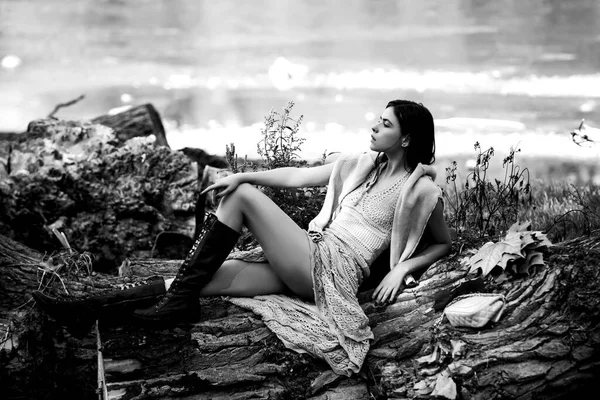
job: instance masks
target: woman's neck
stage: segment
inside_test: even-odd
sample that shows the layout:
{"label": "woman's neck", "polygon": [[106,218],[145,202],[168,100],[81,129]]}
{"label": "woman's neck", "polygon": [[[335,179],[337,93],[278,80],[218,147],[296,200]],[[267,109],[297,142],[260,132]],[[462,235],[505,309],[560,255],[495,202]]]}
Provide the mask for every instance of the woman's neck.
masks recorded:
{"label": "woman's neck", "polygon": [[396,153],[392,154],[386,154],[387,158],[387,164],[384,169],[382,173],[382,178],[388,178],[392,176],[399,176],[407,172],[407,168],[405,166],[405,155],[403,150],[400,154]]}

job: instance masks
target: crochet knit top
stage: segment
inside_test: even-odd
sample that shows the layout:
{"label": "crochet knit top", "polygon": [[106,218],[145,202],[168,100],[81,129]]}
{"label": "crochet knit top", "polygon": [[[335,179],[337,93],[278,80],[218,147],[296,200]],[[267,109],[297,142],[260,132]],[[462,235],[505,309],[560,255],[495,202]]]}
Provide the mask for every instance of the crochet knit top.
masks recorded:
{"label": "crochet knit top", "polygon": [[[441,189],[432,181],[435,177],[435,171],[432,166],[418,164],[404,183],[399,195],[391,196],[395,201],[392,226],[391,238],[389,242],[390,254],[390,269],[394,268],[400,262],[410,258],[420,243],[428,221],[434,209],[441,197]],[[323,207],[319,213],[309,224],[309,231],[320,231],[331,228],[337,218],[335,213],[349,194],[366,181],[374,166],[374,154],[364,153],[357,155],[342,155],[335,161]],[[362,229],[357,230],[352,229],[352,233],[357,233],[362,236],[351,243],[362,241],[365,237],[361,235]],[[376,207],[366,207],[369,211],[378,213],[377,208],[386,208],[380,205]],[[336,222],[348,226],[348,222],[343,222],[346,216]],[[358,218],[355,213],[350,210],[349,215]],[[366,258],[375,257],[377,252]],[[384,229],[384,223],[379,229]],[[372,234],[378,230],[371,230]]]}
{"label": "crochet knit top", "polygon": [[333,234],[358,256],[364,273],[369,274],[368,267],[390,244],[393,221],[396,202],[409,175],[405,174],[390,185],[382,189],[376,190],[369,190],[369,182],[373,181],[377,169],[373,169],[362,184],[344,197],[333,214],[332,222],[324,229]]}

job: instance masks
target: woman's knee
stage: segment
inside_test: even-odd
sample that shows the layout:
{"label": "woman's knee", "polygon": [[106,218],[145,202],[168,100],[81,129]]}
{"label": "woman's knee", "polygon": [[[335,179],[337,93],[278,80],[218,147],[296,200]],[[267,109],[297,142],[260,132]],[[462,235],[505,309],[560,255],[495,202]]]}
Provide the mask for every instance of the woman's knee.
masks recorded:
{"label": "woman's knee", "polygon": [[247,183],[242,183],[231,192],[224,196],[221,200],[219,204],[221,207],[225,203],[238,203],[247,197],[252,187],[253,186]]}
{"label": "woman's knee", "polygon": [[234,229],[239,230],[243,224],[246,224],[245,219],[252,214],[259,202],[258,200],[262,192],[250,184],[244,183],[238,186],[235,190],[229,193],[222,198],[217,209],[217,216],[221,221]]}
{"label": "woman's knee", "polygon": [[240,196],[244,197],[245,196],[251,196],[255,195],[261,191],[258,188],[253,185],[249,183],[242,183],[237,187],[235,192],[237,192]]}
{"label": "woman's knee", "polygon": [[231,200],[241,203],[247,203],[252,201],[258,198],[261,193],[259,189],[252,185],[248,183],[241,183],[235,190],[225,197],[225,199],[229,198]]}

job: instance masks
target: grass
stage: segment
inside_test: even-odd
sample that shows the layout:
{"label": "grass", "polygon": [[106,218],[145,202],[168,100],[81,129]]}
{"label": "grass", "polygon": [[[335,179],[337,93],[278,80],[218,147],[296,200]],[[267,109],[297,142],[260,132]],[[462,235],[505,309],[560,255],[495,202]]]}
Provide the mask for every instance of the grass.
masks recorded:
{"label": "grass", "polygon": [[[522,164],[528,167],[518,168],[521,172],[527,170],[532,177],[524,181],[523,186],[512,187],[513,193],[512,203],[494,211],[495,215],[484,210],[484,204],[478,204],[474,201],[464,203],[470,199],[465,194],[466,190],[472,190],[476,182],[465,168],[457,174],[456,182],[446,182],[441,175],[436,181],[442,186],[446,194],[446,218],[450,226],[458,231],[459,238],[483,237],[491,240],[502,235],[508,226],[517,221],[531,221],[532,229],[546,233],[551,241],[555,243],[588,234],[595,229],[600,229],[600,186],[592,180],[595,176],[588,174],[593,165],[566,163],[559,165],[553,162],[551,170],[547,167],[550,163],[534,159],[526,159]],[[503,182],[504,171],[496,165],[494,172],[478,183],[480,188],[487,188],[490,196],[508,193],[510,181]],[[481,220],[485,217],[489,223],[486,229],[477,225],[476,216]],[[451,169],[453,160],[446,159],[441,164]],[[464,186],[468,180],[472,186],[468,189]],[[456,226],[457,219],[462,222],[462,226]],[[457,206],[457,198],[464,201]],[[457,165],[464,165],[461,159]],[[498,189],[498,180],[500,180],[500,189]],[[515,191],[520,191],[515,197]]]}
{"label": "grass", "polygon": [[550,237],[553,242],[557,242],[588,234],[592,231],[600,228],[600,186],[592,183],[584,185],[538,181],[534,183],[535,192],[531,206],[524,210],[523,219],[531,220],[536,229],[544,231]]}

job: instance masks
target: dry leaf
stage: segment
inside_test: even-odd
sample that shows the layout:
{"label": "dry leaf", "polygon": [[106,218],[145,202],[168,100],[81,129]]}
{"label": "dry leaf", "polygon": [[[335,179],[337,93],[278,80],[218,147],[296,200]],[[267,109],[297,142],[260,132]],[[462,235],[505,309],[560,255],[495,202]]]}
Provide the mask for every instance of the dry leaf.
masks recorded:
{"label": "dry leaf", "polygon": [[508,232],[502,241],[503,242],[507,243],[519,249],[523,248],[523,233],[519,232]]}
{"label": "dry leaf", "polygon": [[508,277],[502,272],[508,268],[512,272],[516,274],[528,274],[531,267],[537,265],[545,265],[543,259],[539,250],[552,246],[552,243],[547,239],[546,235],[538,231],[523,231],[530,228],[530,222],[525,222],[520,224],[516,223],[510,227],[504,239],[497,243],[489,242],[483,245],[479,251],[468,260],[469,269],[469,273],[475,273],[480,269],[483,277],[491,273],[497,266],[503,271],[495,271],[497,282],[504,282]]}
{"label": "dry leaf", "polygon": [[543,266],[546,264],[543,260],[543,253],[536,251],[531,251],[533,252],[528,252],[527,256],[523,263],[517,266],[517,274],[529,274],[529,268],[536,266]]}
{"label": "dry leaf", "polygon": [[504,253],[501,260],[500,265],[508,266],[510,262],[514,262],[523,258],[522,254],[508,253]]}
{"label": "dry leaf", "polygon": [[524,249],[528,247],[537,247],[539,242],[536,238],[532,233],[533,232],[529,232],[527,233],[521,234],[521,248]]}
{"label": "dry leaf", "polygon": [[461,340],[452,340],[451,338],[450,342],[452,347],[452,357],[453,359],[461,357],[464,355],[466,346],[466,342],[465,342]]}
{"label": "dry leaf", "polygon": [[469,261],[470,268],[469,273],[475,272],[480,268],[483,276],[487,276],[497,265],[504,269],[506,265],[502,263],[504,253],[520,255],[520,248],[505,242],[494,243],[492,242],[488,242],[479,250],[477,254],[472,257]]}
{"label": "dry leaf", "polygon": [[549,247],[553,246],[553,245],[547,237],[546,235],[538,231],[536,231],[531,233],[532,237],[533,237],[538,241],[537,245],[538,247],[543,246]]}
{"label": "dry leaf", "polygon": [[431,396],[437,396],[452,400],[457,399],[457,388],[455,383],[447,371],[445,371],[437,375],[437,379],[435,384],[435,388],[431,394]]}
{"label": "dry leaf", "polygon": [[529,230],[531,226],[531,221],[526,221],[522,223],[517,222],[512,225],[511,226],[508,230],[508,232],[521,232]]}

